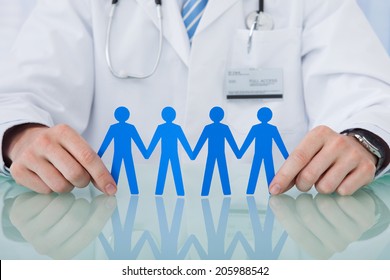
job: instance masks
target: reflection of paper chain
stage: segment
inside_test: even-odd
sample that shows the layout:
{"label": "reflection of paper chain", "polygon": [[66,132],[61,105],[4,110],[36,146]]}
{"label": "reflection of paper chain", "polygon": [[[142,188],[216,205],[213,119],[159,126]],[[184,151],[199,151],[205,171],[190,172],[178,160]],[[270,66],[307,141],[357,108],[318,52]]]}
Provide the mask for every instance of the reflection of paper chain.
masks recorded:
{"label": "reflection of paper chain", "polygon": [[[284,230],[281,235],[275,236],[274,228],[274,215],[269,206],[265,212],[265,217],[260,216],[254,197],[247,197],[247,208],[238,214],[241,218],[249,216],[250,221],[242,224],[237,231],[231,232],[235,227],[229,229],[228,222],[229,216],[236,215],[231,209],[231,198],[224,198],[220,208],[212,208],[209,199],[201,199],[201,209],[196,209],[198,214],[203,216],[204,229],[201,225],[183,240],[179,236],[185,216],[183,215],[185,199],[177,198],[175,203],[166,204],[163,197],[155,197],[155,208],[158,218],[159,236],[155,234],[146,228],[137,228],[139,238],[135,238],[134,234],[137,214],[151,211],[154,207],[148,202],[147,209],[145,204],[139,205],[139,200],[137,196],[131,196],[125,222],[121,222],[119,211],[115,211],[111,219],[114,231],[114,244],[110,244],[104,234],[98,235],[108,259],[137,259],[145,247],[149,247],[155,259],[187,259],[192,247],[201,259],[231,259],[238,247],[242,246],[249,259],[278,259],[287,238],[287,234]],[[208,246],[203,245],[201,236],[207,236]],[[173,216],[167,215],[166,206],[173,210]],[[245,234],[251,230],[254,234],[254,240]],[[266,242],[271,246],[256,246],[256,244],[265,244]],[[226,240],[228,235],[232,235],[232,239]],[[263,225],[260,223],[262,219],[266,219]],[[124,226],[122,223],[126,224],[127,230],[123,230]],[[198,232],[202,227],[205,232]],[[277,240],[276,245],[273,245],[273,240]]]}
{"label": "reflection of paper chain", "polygon": [[201,194],[208,197],[215,164],[218,164],[220,178],[224,195],[231,194],[225,151],[225,142],[229,145],[236,157],[241,159],[251,144],[255,141],[255,151],[246,194],[252,195],[255,191],[262,161],[264,161],[267,183],[270,184],[275,174],[272,151],[272,142],[276,144],[285,159],[288,157],[288,153],[277,128],[268,123],[272,118],[272,111],[266,107],[259,109],[257,116],[260,123],[253,126],[249,132],[241,148],[239,148],[228,125],[221,123],[224,117],[224,110],[219,107],[212,108],[209,115],[212,122],[205,126],[194,149],[192,149],[181,127],[174,123],[176,112],[172,107],[167,107],[162,110],[162,118],[165,122],[158,126],[148,148],[144,144],[134,125],[127,122],[130,116],[129,110],[125,107],[118,107],[114,114],[118,123],[111,125],[97,154],[101,157],[114,139],[114,154],[111,173],[117,184],[121,166],[123,160],[125,167],[131,194],[139,194],[130,142],[133,141],[145,158],[149,159],[159,142],[161,142],[161,156],[155,195],[163,195],[168,166],[170,162],[178,196],[184,196],[184,189],[180,166],[178,151],[179,142],[186,152],[190,159],[195,160],[207,140],[208,144],[208,152]]}

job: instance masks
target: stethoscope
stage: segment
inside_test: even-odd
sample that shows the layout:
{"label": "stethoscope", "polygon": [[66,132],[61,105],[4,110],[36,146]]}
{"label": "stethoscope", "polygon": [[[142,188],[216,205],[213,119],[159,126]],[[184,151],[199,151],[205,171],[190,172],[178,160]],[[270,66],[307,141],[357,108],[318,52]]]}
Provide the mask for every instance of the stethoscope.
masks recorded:
{"label": "stethoscope", "polygon": [[[159,37],[159,45],[157,55],[155,62],[153,66],[149,72],[145,74],[130,74],[123,70],[117,71],[114,69],[111,58],[111,51],[110,47],[112,26],[114,18],[116,13],[116,9],[119,4],[119,0],[112,0],[111,8],[109,18],[106,34],[106,43],[105,47],[106,59],[107,64],[113,76],[120,79],[145,79],[151,77],[155,73],[160,62],[162,52],[163,38],[163,19],[161,5],[162,7],[162,0],[155,0],[157,17],[158,19],[158,25],[160,30]],[[247,47],[248,55],[251,51],[252,47],[252,43],[254,31],[259,30],[272,30],[274,26],[272,17],[268,14],[264,13],[264,0],[259,0],[259,5],[258,10],[251,13],[246,19],[246,24],[249,31],[249,37]]]}
{"label": "stethoscope", "polygon": [[119,4],[119,0],[112,0],[111,11],[110,9],[109,20],[106,35],[106,44],[105,48],[107,65],[111,72],[114,77],[121,79],[145,79],[151,77],[155,73],[160,62],[161,55],[162,53],[163,35],[162,11],[161,10],[162,0],[155,0],[157,17],[158,19],[158,23],[160,31],[159,36],[159,45],[156,59],[154,65],[148,73],[144,74],[130,74],[123,70],[117,71],[114,68],[112,64],[110,46],[112,25],[113,21],[116,11],[116,9]]}

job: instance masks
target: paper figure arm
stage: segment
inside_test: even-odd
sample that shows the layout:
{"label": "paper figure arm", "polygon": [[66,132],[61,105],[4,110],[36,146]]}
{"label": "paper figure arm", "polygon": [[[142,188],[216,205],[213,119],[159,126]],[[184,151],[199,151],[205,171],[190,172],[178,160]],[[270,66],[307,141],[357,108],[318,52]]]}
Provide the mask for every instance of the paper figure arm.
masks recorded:
{"label": "paper figure arm", "polygon": [[114,133],[113,132],[112,127],[110,127],[99,149],[97,153],[99,157],[102,157],[112,140],[113,138]]}
{"label": "paper figure arm", "polygon": [[286,160],[288,158],[289,154],[280,135],[279,131],[275,127],[274,135],[273,137],[275,142],[283,156]]}
{"label": "paper figure arm", "polygon": [[248,134],[241,148],[239,153],[239,157],[237,158],[241,158],[245,153],[255,138],[255,133],[253,127]]}
{"label": "paper figure arm", "polygon": [[208,135],[207,130],[205,127],[193,151],[192,156],[194,156],[190,159],[194,160],[196,159],[200,151],[208,138]]}
{"label": "paper figure arm", "polygon": [[160,125],[156,130],[149,145],[149,146],[146,151],[145,156],[146,159],[150,158],[150,157],[157,145],[161,138]]}
{"label": "paper figure arm", "polygon": [[230,129],[227,126],[226,135],[226,140],[230,146],[232,150],[237,158],[241,158],[242,156],[241,152],[240,154],[240,149],[239,149],[237,144]]}
{"label": "paper figure arm", "polygon": [[134,142],[140,151],[144,158],[148,158],[147,155],[147,150],[138,132],[134,126],[134,128],[132,138]]}
{"label": "paper figure arm", "polygon": [[191,160],[193,157],[193,152],[191,147],[181,127],[179,133],[178,138],[187,154]]}

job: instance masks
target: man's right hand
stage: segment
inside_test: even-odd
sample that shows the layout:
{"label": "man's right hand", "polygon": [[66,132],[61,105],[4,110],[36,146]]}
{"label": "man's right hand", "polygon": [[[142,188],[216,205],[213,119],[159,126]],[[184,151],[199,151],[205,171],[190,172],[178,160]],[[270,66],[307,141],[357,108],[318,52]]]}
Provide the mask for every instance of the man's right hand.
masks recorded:
{"label": "man's right hand", "polygon": [[51,128],[36,124],[25,124],[10,129],[5,133],[3,143],[3,156],[6,164],[10,165],[10,170],[11,174],[17,183],[40,193],[46,193],[55,192],[60,193],[69,192],[75,187],[86,187],[91,181],[100,190],[109,195],[115,195],[117,188],[114,180],[100,158],[84,139],[75,131],[67,125],[58,125]]}

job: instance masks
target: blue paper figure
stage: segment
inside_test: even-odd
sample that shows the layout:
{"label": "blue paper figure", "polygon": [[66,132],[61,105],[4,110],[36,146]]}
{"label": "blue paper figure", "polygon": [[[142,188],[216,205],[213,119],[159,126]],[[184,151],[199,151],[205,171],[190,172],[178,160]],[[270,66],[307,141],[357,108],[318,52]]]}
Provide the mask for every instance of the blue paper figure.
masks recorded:
{"label": "blue paper figure", "polygon": [[111,125],[99,150],[98,154],[101,158],[109,145],[114,140],[114,148],[113,161],[111,171],[112,176],[116,183],[118,182],[122,161],[124,162],[130,191],[130,193],[135,195],[139,194],[138,186],[136,178],[134,163],[132,153],[132,148],[131,144],[133,140],[144,157],[146,156],[146,149],[134,125],[125,122],[130,118],[130,111],[125,107],[118,107],[115,111],[114,115],[118,123]]}
{"label": "blue paper figure", "polygon": [[159,196],[163,194],[169,161],[171,166],[177,194],[179,196],[184,196],[184,189],[178,153],[178,142],[180,142],[190,158],[192,155],[192,151],[182,129],[179,125],[173,123],[176,117],[176,111],[171,107],[165,107],[162,111],[162,117],[165,122],[157,127],[156,131],[147,150],[147,157],[150,157],[158,143],[161,139],[161,154],[160,163],[157,181],[155,194]]}
{"label": "blue paper figure", "polygon": [[224,112],[222,108],[218,107],[215,107],[210,110],[210,118],[213,122],[205,127],[193,151],[193,159],[195,159],[199,153],[206,141],[208,141],[208,153],[202,187],[201,196],[208,196],[209,192],[215,165],[217,163],[218,165],[221,183],[224,195],[230,195],[231,193],[225,151],[225,141],[229,144],[236,157],[239,157],[239,149],[229,128],[227,125],[220,123],[224,117]]}
{"label": "blue paper figure", "polygon": [[275,175],[273,159],[272,148],[273,141],[275,142],[283,156],[286,160],[289,155],[276,126],[274,126],[268,123],[272,118],[273,115],[271,109],[264,107],[258,110],[257,116],[261,124],[254,125],[251,129],[240,150],[242,156],[246,151],[253,141],[255,141],[255,150],[246,194],[250,195],[254,194],[259,174],[262,161],[264,160],[264,164],[268,186],[269,186]]}

